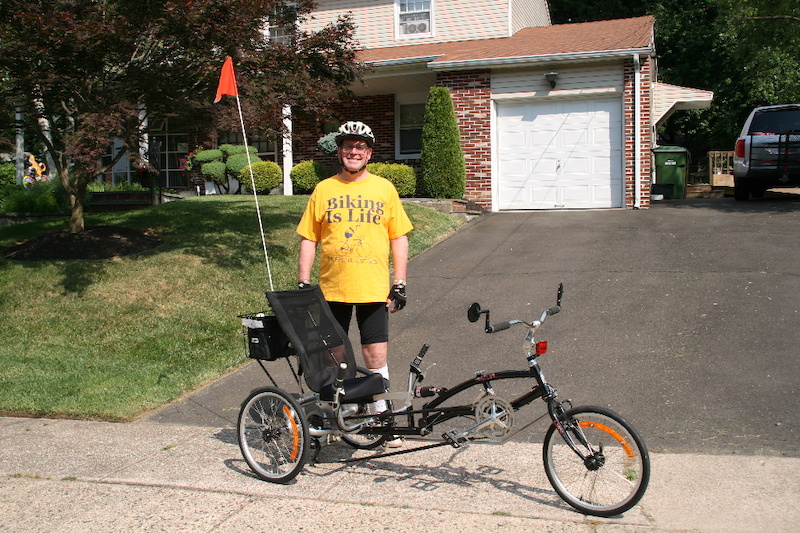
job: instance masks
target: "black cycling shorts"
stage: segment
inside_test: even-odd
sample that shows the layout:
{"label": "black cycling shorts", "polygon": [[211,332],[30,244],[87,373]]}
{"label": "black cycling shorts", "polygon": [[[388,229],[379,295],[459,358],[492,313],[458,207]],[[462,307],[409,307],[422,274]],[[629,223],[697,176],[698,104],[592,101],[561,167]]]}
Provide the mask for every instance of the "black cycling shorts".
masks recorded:
{"label": "black cycling shorts", "polygon": [[334,316],[346,333],[349,331],[353,307],[356,311],[356,320],[358,325],[362,345],[369,344],[388,342],[388,319],[389,311],[385,302],[371,303],[361,303],[357,304],[336,302],[328,302]]}

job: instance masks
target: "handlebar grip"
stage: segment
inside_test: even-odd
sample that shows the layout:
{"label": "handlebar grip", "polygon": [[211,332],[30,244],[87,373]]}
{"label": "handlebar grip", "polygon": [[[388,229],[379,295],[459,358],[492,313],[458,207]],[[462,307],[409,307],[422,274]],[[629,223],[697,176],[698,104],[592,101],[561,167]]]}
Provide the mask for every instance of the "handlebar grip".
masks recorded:
{"label": "handlebar grip", "polygon": [[345,372],[348,366],[346,362],[341,362],[339,365],[337,374],[336,379],[334,383],[334,390],[340,389],[343,384],[345,376]]}
{"label": "handlebar grip", "polygon": [[492,333],[500,331],[507,329],[511,327],[512,323],[509,321],[510,322],[505,322],[490,326],[486,329],[487,333]]}
{"label": "handlebar grip", "polygon": [[561,311],[561,307],[559,306],[555,306],[547,310],[548,315],[553,315],[558,313]]}
{"label": "handlebar grip", "polygon": [[429,344],[423,344],[423,345],[420,351],[416,357],[413,362],[413,366],[414,365],[418,368],[427,352],[429,348]]}

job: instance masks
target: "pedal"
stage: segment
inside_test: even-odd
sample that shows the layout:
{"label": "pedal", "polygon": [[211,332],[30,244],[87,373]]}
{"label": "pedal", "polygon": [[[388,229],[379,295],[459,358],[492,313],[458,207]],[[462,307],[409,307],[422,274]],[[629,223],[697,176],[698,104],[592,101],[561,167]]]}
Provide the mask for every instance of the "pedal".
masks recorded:
{"label": "pedal", "polygon": [[468,441],[465,436],[461,435],[461,432],[457,430],[452,430],[447,432],[442,435],[442,438],[447,442],[454,448],[459,448]]}

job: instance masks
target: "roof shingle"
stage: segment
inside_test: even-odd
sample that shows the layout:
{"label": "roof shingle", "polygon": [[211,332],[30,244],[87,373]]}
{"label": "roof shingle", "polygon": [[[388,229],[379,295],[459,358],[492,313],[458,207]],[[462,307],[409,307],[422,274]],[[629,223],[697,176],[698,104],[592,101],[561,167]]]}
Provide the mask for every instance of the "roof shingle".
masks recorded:
{"label": "roof shingle", "polygon": [[359,60],[366,63],[428,57],[437,57],[432,63],[471,61],[597,52],[653,48],[653,32],[654,18],[649,16],[635,18],[524,28],[511,37],[399,46],[361,50]]}

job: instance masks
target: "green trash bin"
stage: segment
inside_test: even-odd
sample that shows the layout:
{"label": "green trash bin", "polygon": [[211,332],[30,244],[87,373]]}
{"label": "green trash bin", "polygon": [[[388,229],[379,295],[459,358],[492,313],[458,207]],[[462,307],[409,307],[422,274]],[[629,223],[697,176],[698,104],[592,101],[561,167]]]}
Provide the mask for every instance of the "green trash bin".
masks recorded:
{"label": "green trash bin", "polygon": [[654,154],[656,177],[652,192],[664,194],[665,199],[682,199],[686,197],[686,188],[689,166],[689,153],[686,148],[675,146],[658,146],[652,150]]}

